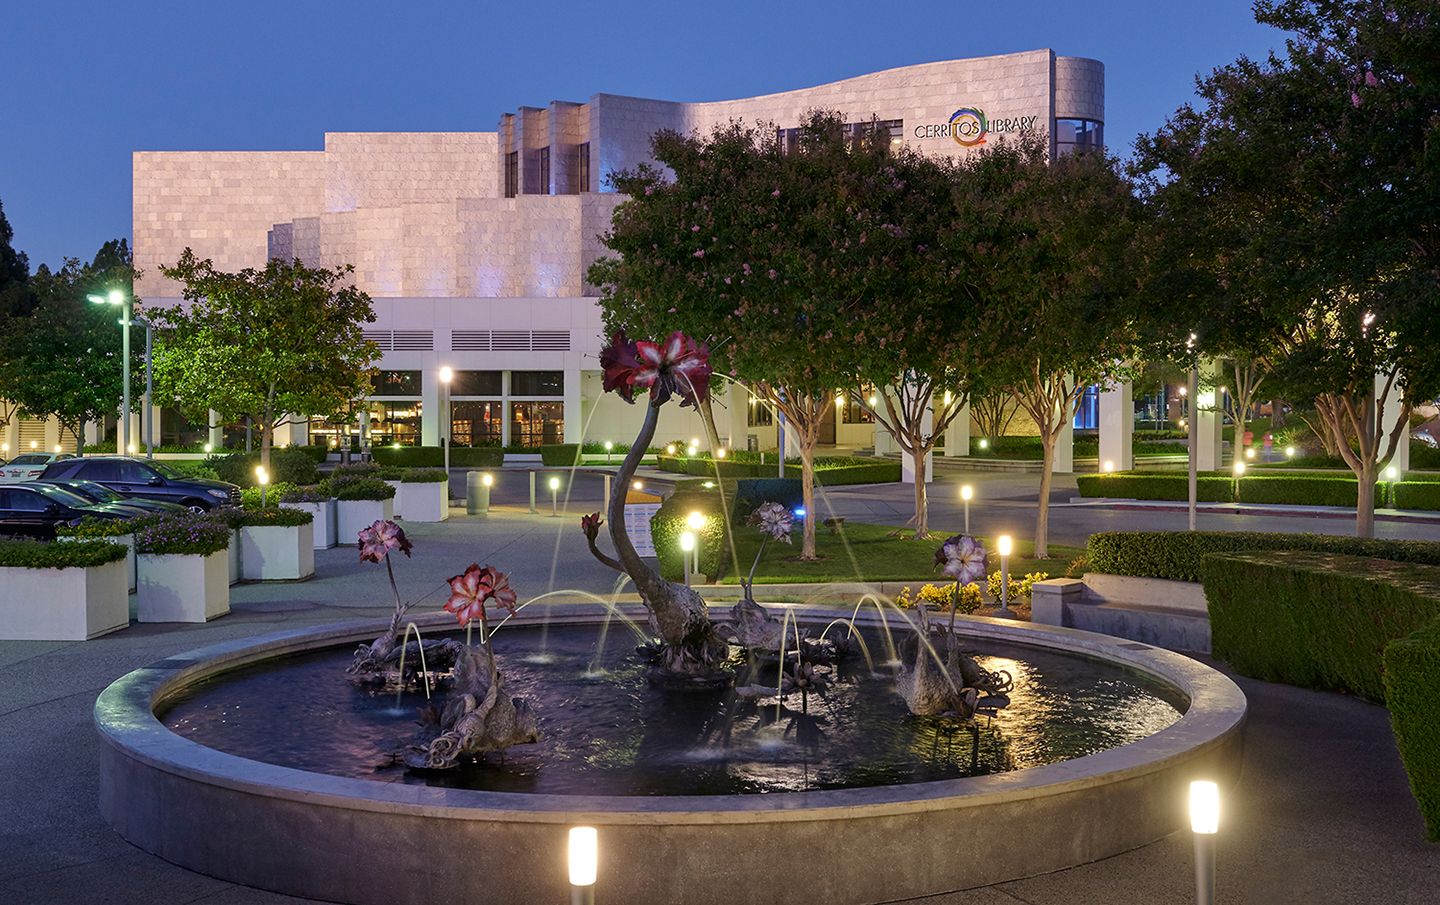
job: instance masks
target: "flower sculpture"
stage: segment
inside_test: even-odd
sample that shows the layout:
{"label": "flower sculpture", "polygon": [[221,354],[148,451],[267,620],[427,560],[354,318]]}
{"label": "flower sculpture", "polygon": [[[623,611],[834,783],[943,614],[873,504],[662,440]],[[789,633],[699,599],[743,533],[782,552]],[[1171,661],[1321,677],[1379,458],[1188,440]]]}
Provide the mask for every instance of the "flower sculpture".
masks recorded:
{"label": "flower sculpture", "polygon": [[716,633],[705,602],[694,590],[662,578],[641,559],[623,528],[625,496],[640,460],[654,438],[660,407],[673,396],[679,396],[682,404],[699,406],[707,400],[712,370],[707,346],[677,331],[661,342],[633,341],[621,330],[614,334],[610,345],[601,352],[604,390],[617,392],[632,404],[637,390],[648,390],[650,398],[639,434],[619,469],[605,514],[616,555],[613,559],[600,552],[594,541],[603,522],[600,512],[582,518],[582,527],[598,560],[629,575],[649,613],[651,626],[660,639],[660,667],[651,680],[677,688],[714,688],[730,681],[723,668],[729,647]]}
{"label": "flower sculpture", "polygon": [[508,577],[488,564],[483,568],[473,562],[463,573],[447,579],[452,593],[444,606],[445,610],[455,615],[460,624],[468,626],[472,620],[480,621],[482,628],[482,644],[487,643],[488,625],[486,618],[486,602],[493,600],[496,606],[508,610],[513,617],[517,612],[515,604],[517,596],[514,590],[510,588]]}
{"label": "flower sculpture", "polygon": [[751,514],[748,524],[759,527],[768,538],[787,543],[792,543],[791,533],[793,529],[794,519],[793,512],[786,507],[776,502],[767,502],[759,507]]}
{"label": "flower sculpture", "polygon": [[359,530],[357,545],[361,562],[385,563],[395,601],[395,613],[386,632],[369,645],[360,645],[347,672],[359,681],[375,681],[382,676],[385,664],[398,643],[404,618],[411,604],[402,603],[394,577],[389,555],[391,551],[398,550],[410,558],[413,546],[399,526],[388,520],[376,520],[369,528]]}
{"label": "flower sculpture", "polygon": [[988,553],[982,544],[975,538],[969,535],[956,535],[947,539],[935,553],[934,561],[937,566],[943,566],[942,573],[955,579],[950,624],[950,629],[953,633],[955,615],[960,607],[961,587],[985,578],[988,565]]}

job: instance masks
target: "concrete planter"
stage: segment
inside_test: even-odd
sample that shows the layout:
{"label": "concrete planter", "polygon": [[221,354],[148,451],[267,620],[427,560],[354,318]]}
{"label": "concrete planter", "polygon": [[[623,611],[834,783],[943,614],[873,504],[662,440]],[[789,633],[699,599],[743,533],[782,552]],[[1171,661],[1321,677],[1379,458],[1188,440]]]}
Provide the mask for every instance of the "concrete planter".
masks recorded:
{"label": "concrete planter", "polygon": [[[127,534],[118,536],[103,538],[107,541],[125,546],[127,551],[125,561],[127,592],[135,592],[138,573],[136,555],[134,549],[134,534]],[[72,536],[57,536],[57,540],[63,542],[81,540]]]}
{"label": "concrete planter", "polygon": [[195,554],[139,554],[139,578],[137,590],[137,620],[143,622],[189,622],[202,623],[229,613],[228,552],[221,550],[207,556]]}
{"label": "concrete planter", "polygon": [[0,640],[82,641],[129,627],[129,601],[126,587],[128,567],[122,560],[100,566],[44,569],[0,566]]}
{"label": "concrete planter", "polygon": [[284,508],[310,512],[312,516],[313,549],[328,549],[337,545],[336,516],[336,501],[331,499],[318,502],[300,502],[279,504]]}
{"label": "concrete planter", "polygon": [[227,579],[228,585],[233,586],[241,580],[242,570],[242,549],[239,529],[232,529],[230,540],[227,550]]}
{"label": "concrete planter", "polygon": [[336,500],[337,524],[337,541],[343,545],[352,545],[358,542],[358,532],[367,529],[377,520],[390,520],[394,518],[393,500],[376,501],[368,500]]}
{"label": "concrete planter", "polygon": [[413,482],[404,484],[404,493],[405,505],[403,518],[408,521],[427,522],[435,522],[449,519],[448,482],[423,483]]}
{"label": "concrete planter", "polygon": [[314,576],[314,534],[313,523],[295,526],[266,525],[262,526],[246,526],[240,529],[241,549],[241,577],[247,581],[267,580],[302,580]]}
{"label": "concrete planter", "polygon": [[405,518],[403,500],[404,492],[403,488],[404,486],[403,482],[396,480],[387,480],[383,482],[395,490],[395,494],[391,501],[393,505],[393,518]]}

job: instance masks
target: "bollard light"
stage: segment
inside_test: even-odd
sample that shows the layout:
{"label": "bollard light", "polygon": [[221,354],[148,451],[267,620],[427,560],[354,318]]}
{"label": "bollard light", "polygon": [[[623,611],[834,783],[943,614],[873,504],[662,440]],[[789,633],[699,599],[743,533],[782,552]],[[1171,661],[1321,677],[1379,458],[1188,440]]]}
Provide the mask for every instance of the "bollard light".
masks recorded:
{"label": "bollard light", "polygon": [[1292,446],[1288,446],[1286,449],[1286,453],[1287,457],[1293,457],[1295,454],[1295,448]]}
{"label": "bollard light", "polygon": [[669,455],[674,455],[676,452],[676,447],[674,443],[666,445],[666,453]]}
{"label": "bollard light", "polygon": [[257,478],[261,488],[261,509],[264,509],[266,505],[266,494],[268,482],[268,475],[263,468],[257,466]]}
{"label": "bollard light", "polygon": [[1246,458],[1253,459],[1255,456],[1255,451],[1253,447],[1250,447],[1245,450],[1245,454]]}
{"label": "bollard light", "polygon": [[1242,461],[1238,461],[1234,463],[1234,473],[1237,478],[1243,475],[1246,469],[1246,464]]}
{"label": "bollard light", "polygon": [[687,455],[692,457],[696,455],[698,451],[698,447],[692,443],[687,449]]}
{"label": "bollard light", "polygon": [[970,520],[969,516],[970,508],[970,503],[973,493],[971,485],[963,485],[960,490],[961,497],[964,502],[965,520],[965,534],[970,535]]}
{"label": "bollard light", "polygon": [[[1397,470],[1393,465],[1386,468],[1386,475],[1388,480],[1393,481],[1397,478]],[[58,452],[58,445],[57,450]]]}
{"label": "bollard light", "polygon": [[30,447],[32,451],[36,450],[38,447],[38,441],[31,440]]}
{"label": "bollard light", "polygon": [[558,517],[558,491],[560,484],[560,478],[552,477],[549,482],[550,489],[552,490],[552,517]]}
{"label": "bollard light", "polygon": [[722,446],[717,449],[715,454],[717,459],[721,459],[725,458],[726,454],[726,449]]}
{"label": "bollard light", "polygon": [[204,447],[204,450],[207,454],[212,452],[213,447],[212,444],[207,443]]}
{"label": "bollard light", "polygon": [[690,446],[695,447],[699,447],[701,441],[697,438],[693,438],[690,442]]}
{"label": "bollard light", "polygon": [[572,889],[572,905],[594,905],[594,887],[598,872],[598,841],[596,829],[589,827],[572,827],[569,832],[568,860],[569,878]]}
{"label": "bollard light", "polygon": [[1008,607],[1008,560],[1012,547],[1011,538],[1007,535],[1002,535],[997,540],[997,546],[1001,561],[1001,606],[996,615],[1002,618],[1010,618],[1015,614]]}
{"label": "bollard light", "polygon": [[1217,783],[1208,781],[1192,781],[1190,799],[1192,830],[1194,837],[1197,905],[1213,905],[1214,897],[1216,836],[1218,832],[1219,804]]}
{"label": "bollard light", "polygon": [[680,538],[680,542],[684,564],[685,587],[690,587],[691,581],[691,556],[695,546],[695,536],[693,532],[689,531],[681,532]]}
{"label": "bollard light", "polygon": [[986,449],[988,446],[988,440],[983,438],[979,442],[979,447],[982,449]]}
{"label": "bollard light", "polygon": [[134,455],[136,451],[136,447],[134,444],[130,444],[127,448],[129,454]]}
{"label": "bollard light", "polygon": [[611,455],[613,448],[613,443],[610,441],[606,441],[604,445],[605,447],[607,459],[607,465],[611,463]]}
{"label": "bollard light", "polygon": [[1114,471],[1114,465],[1113,461],[1108,460],[1103,463],[1103,471],[1106,473],[1110,473]]}
{"label": "bollard light", "polygon": [[57,443],[53,451],[58,454],[62,452],[62,445]]}
{"label": "bollard light", "polygon": [[687,525],[693,530],[697,531],[702,528],[705,522],[705,518],[703,514],[698,511],[692,511],[687,517]]}

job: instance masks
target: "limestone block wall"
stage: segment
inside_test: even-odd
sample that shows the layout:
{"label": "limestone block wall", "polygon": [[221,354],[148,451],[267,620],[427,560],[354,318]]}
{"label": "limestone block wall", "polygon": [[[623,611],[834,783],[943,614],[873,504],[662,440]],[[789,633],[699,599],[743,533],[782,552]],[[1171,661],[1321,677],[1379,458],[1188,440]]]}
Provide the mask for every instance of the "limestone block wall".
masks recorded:
{"label": "limestone block wall", "polygon": [[1055,117],[1060,118],[1080,118],[1104,122],[1105,114],[1104,64],[1095,60],[1072,57],[1055,57]]}
{"label": "limestone block wall", "polygon": [[174,263],[187,246],[225,272],[266,265],[269,231],[274,224],[322,213],[325,193],[325,152],[286,151],[278,152],[170,152],[142,151],[133,153],[133,244],[135,264],[141,273],[134,290],[141,298],[181,296],[183,288],[161,276],[157,266]]}
{"label": "limestone block wall", "polygon": [[451,202],[456,198],[499,197],[499,162],[498,139],[495,133],[325,133],[325,212],[340,212],[373,207],[383,208],[418,202]]}

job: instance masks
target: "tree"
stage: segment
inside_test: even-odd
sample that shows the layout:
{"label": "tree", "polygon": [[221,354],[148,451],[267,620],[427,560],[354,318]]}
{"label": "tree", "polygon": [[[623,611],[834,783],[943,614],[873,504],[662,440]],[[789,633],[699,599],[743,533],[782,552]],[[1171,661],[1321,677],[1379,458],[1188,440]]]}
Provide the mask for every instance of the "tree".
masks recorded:
{"label": "tree", "polygon": [[[1196,349],[1213,354],[1274,349],[1287,384],[1312,400],[1332,446],[1356,474],[1360,489],[1356,535],[1373,536],[1374,479],[1407,433],[1409,400],[1431,397],[1440,386],[1440,371],[1430,339],[1440,282],[1440,55],[1440,8],[1423,0],[1264,0],[1256,5],[1257,20],[1294,32],[1283,57],[1272,54],[1264,64],[1243,58],[1197,83],[1206,110],[1180,109],[1158,133],[1138,140],[1137,171],[1146,175],[1146,196],[1165,228],[1154,246],[1193,292],[1187,300],[1196,311]],[[1383,412],[1403,389],[1405,402],[1389,420]]]}
{"label": "tree", "polygon": [[1047,556],[1048,504],[1055,445],[1088,386],[1127,375],[1136,350],[1131,311],[1132,289],[1127,252],[1142,213],[1129,183],[1119,174],[1115,160],[1100,152],[1081,152],[1050,161],[1046,138],[1036,135],[998,144],[963,161],[955,183],[956,209],[953,228],[942,239],[953,258],[951,271],[978,285],[984,312],[970,324],[976,359],[988,362],[994,384],[1007,390],[1038,426],[1044,454],[1035,537],[1035,556]]}
{"label": "tree", "polygon": [[274,427],[289,421],[338,413],[368,391],[373,362],[379,358],[378,346],[362,337],[361,324],[375,321],[368,295],[348,284],[353,267],[309,268],[298,262],[270,260],[262,271],[248,268],[234,274],[215,270],[209,260],[197,260],[188,247],[174,266],[160,268],[164,275],[185,284],[186,305],[150,312],[159,327],[155,369],[157,383],[177,398],[190,419],[198,422],[211,409],[228,422],[249,416],[262,431],[261,466],[268,470]]}
{"label": "tree", "polygon": [[[82,452],[85,423],[115,415],[123,390],[123,335],[113,306],[90,304],[88,296],[118,289],[128,295],[132,293],[134,276],[128,244],[124,239],[107,242],[88,266],[71,257],[54,274],[43,264],[29,282],[37,303],[27,316],[11,319],[3,336],[10,371],[6,392],[25,413],[36,418],[54,417],[77,437]],[[132,349],[132,395],[143,389],[143,357]]]}
{"label": "tree", "polygon": [[707,340],[717,371],[743,383],[751,393],[780,412],[798,439],[806,517],[800,558],[815,559],[814,452],[823,420],[834,405],[838,387],[859,384],[862,374],[879,372],[878,358],[885,357],[884,373],[893,377],[903,333],[896,324],[881,321],[876,300],[900,297],[915,248],[899,216],[911,191],[901,173],[910,156],[891,154],[888,138],[867,125],[847,125],[835,113],[815,112],[783,142],[775,129],[728,124],[705,138],[663,131],[652,138],[653,157],[668,170],[646,166],[614,176],[614,186],[631,197],[617,209],[604,243],[620,256],[600,260],[590,270],[587,281],[605,288],[602,303],[608,330],[656,338],[676,331]]}

